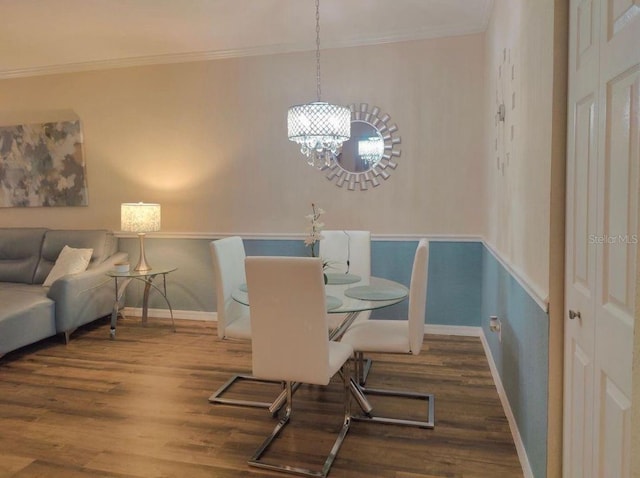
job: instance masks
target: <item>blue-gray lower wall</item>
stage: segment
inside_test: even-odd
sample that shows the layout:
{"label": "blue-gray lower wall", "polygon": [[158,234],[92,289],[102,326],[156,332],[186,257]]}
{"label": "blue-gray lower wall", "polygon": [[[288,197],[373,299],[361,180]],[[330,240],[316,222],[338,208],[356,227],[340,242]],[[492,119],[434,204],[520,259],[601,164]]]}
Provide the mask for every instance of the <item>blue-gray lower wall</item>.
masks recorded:
{"label": "blue-gray lower wall", "polygon": [[[449,241],[431,241],[430,246],[427,307],[425,322],[429,324],[483,327],[492,354],[522,438],[534,476],[538,478],[546,476],[547,396],[548,376],[548,316],[517,281],[481,242]],[[145,243],[146,256],[151,265],[174,265],[179,268],[168,276],[168,293],[174,310],[212,312],[216,311],[209,241],[205,239],[186,239],[148,238]],[[374,240],[372,244],[372,274],[400,282],[409,286],[414,253],[417,245],[416,240],[394,241]],[[245,244],[247,255],[286,255],[303,256],[309,254],[301,240],[259,239],[246,239]],[[402,318],[407,316],[407,301],[398,305],[373,312],[372,318]],[[121,238],[120,249],[129,252],[133,264],[138,258],[138,239]],[[126,304],[130,307],[141,307],[142,286],[137,284],[128,290]],[[502,342],[488,329],[488,317],[495,314],[502,319]],[[150,307],[160,309],[167,307],[157,294],[151,294]]]}
{"label": "blue-gray lower wall", "polygon": [[[430,324],[474,326],[480,326],[480,284],[482,272],[482,242],[431,241],[430,246],[427,310],[425,321]],[[145,243],[146,257],[151,266],[173,265],[179,268],[168,276],[167,287],[173,310],[212,312],[216,311],[209,241],[204,239],[160,239],[146,238]],[[409,287],[414,254],[418,241],[408,240],[404,241],[372,241],[372,274],[402,283]],[[248,239],[244,241],[247,255],[280,255],[303,256],[309,253],[301,240],[274,240]],[[408,306],[406,301],[395,306],[372,312],[372,318],[407,318]],[[141,307],[142,284],[132,284],[127,292],[126,305],[130,307]],[[132,264],[138,259],[138,239],[120,238],[120,249],[129,253]],[[150,295],[150,307],[158,309],[168,308],[162,298],[155,294]]]}
{"label": "blue-gray lower wall", "polygon": [[[546,477],[547,439],[547,421],[549,334],[549,316],[501,264],[488,249],[483,247],[482,255],[481,304],[482,326],[521,436],[533,474],[537,478]],[[501,320],[502,340],[489,330],[489,318],[493,314]]]}

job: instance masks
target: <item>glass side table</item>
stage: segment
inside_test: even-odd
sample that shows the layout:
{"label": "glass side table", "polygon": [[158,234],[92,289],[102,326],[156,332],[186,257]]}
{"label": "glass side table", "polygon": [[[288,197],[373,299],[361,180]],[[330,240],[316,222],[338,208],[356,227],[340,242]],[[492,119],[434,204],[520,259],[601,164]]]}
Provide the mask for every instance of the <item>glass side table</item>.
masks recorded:
{"label": "glass side table", "polygon": [[[121,272],[114,270],[109,271],[105,274],[115,279],[115,301],[112,313],[110,327],[110,338],[115,339],[117,318],[119,311],[119,305],[123,295],[128,285],[134,280],[140,281],[144,283],[142,322],[146,326],[148,319],[148,304],[149,294],[152,288],[159,292],[169,307],[173,328],[175,333],[175,324],[171,304],[167,297],[166,284],[166,276],[170,273],[175,271],[178,267],[156,267],[147,271],[131,271]],[[162,276],[162,284],[160,288],[154,282],[157,276]]]}

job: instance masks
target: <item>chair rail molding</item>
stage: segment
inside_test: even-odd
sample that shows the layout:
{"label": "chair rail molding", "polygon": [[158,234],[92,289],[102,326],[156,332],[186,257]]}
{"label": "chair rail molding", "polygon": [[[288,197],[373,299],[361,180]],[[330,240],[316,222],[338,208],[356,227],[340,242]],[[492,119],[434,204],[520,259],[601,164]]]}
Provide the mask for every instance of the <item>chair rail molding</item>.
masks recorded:
{"label": "chair rail molding", "polygon": [[530,278],[509,260],[501,255],[494,246],[484,239],[482,241],[485,247],[492,255],[507,271],[519,284],[538,305],[545,313],[549,314],[549,295],[541,290]]}
{"label": "chair rail molding", "polygon": [[[145,238],[158,239],[198,239],[211,240],[234,236],[239,236],[244,239],[257,240],[303,240],[307,237],[307,233],[291,233],[219,232],[156,232],[147,234]],[[378,241],[417,241],[423,238],[427,238],[431,241],[450,242],[485,242],[481,235],[461,234],[424,234],[418,233],[396,234],[372,234],[371,239]],[[123,231],[114,231],[115,236],[119,238],[137,238],[137,234]]]}

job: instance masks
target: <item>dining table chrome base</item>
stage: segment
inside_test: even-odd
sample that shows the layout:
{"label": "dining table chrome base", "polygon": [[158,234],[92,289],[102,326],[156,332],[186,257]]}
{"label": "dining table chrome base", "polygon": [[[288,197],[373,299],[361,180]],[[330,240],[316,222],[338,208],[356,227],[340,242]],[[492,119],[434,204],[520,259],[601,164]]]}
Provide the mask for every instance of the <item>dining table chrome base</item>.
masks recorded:
{"label": "dining table chrome base", "polygon": [[283,382],[279,381],[260,379],[248,374],[237,374],[234,375],[214,393],[208,399],[210,403],[217,403],[230,405],[243,406],[258,408],[265,408],[269,409],[273,404],[273,402],[254,401],[250,400],[225,398],[222,395],[237,381],[243,380],[264,383],[272,383],[283,384]]}
{"label": "dining table chrome base", "polygon": [[364,386],[370,372],[372,365],[372,359],[368,358],[363,358],[359,360],[357,358],[355,361],[355,366],[357,381],[359,385]]}

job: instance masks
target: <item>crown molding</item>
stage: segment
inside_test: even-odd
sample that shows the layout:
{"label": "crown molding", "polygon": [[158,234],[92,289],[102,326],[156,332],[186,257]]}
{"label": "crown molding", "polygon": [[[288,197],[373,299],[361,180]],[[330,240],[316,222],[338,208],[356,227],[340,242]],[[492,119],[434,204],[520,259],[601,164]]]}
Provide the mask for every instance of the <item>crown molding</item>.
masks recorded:
{"label": "crown molding", "polygon": [[[277,44],[248,48],[191,52],[100,60],[53,65],[18,68],[0,71],[0,80],[50,75],[146,66],[208,61],[255,56],[294,53],[313,50],[312,45],[294,44]],[[327,42],[323,49],[347,48],[380,45],[384,44],[424,40],[447,37],[460,36],[482,33],[486,30],[491,11],[491,1],[483,15],[483,20],[481,24],[463,24],[424,29],[407,32],[376,36],[365,39],[358,39],[334,42]]]}

